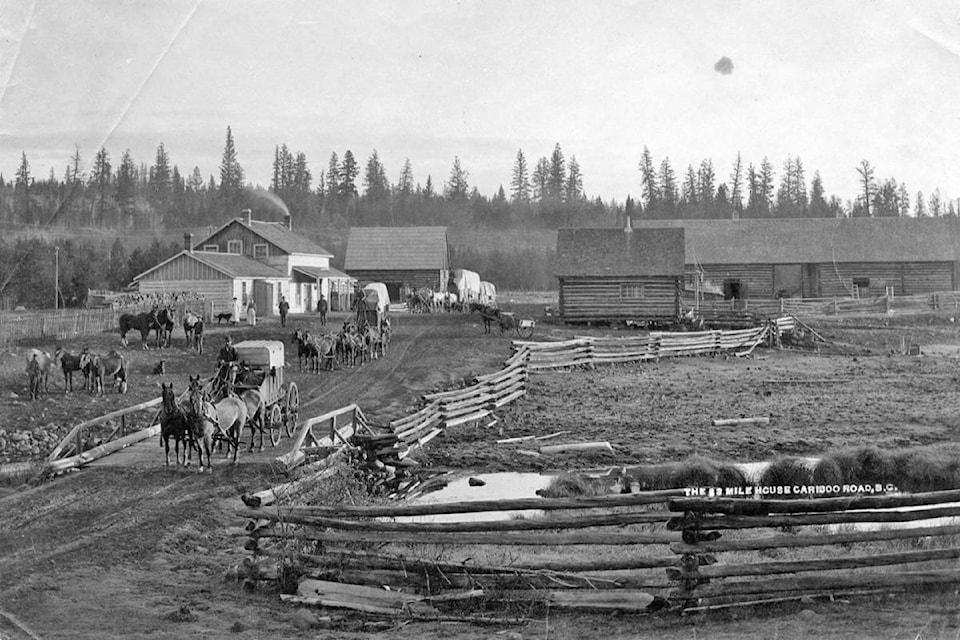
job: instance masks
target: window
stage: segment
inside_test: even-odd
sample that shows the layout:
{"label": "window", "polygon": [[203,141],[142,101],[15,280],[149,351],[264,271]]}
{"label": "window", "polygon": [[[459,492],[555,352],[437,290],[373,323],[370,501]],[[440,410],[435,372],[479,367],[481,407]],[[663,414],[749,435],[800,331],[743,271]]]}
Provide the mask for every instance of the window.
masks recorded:
{"label": "window", "polygon": [[262,244],[253,244],[253,258],[266,258],[268,255],[268,245],[264,243]]}
{"label": "window", "polygon": [[634,283],[620,284],[620,296],[622,300],[629,299],[642,299],[644,296],[644,288],[643,284]]}
{"label": "window", "polygon": [[203,245],[203,251],[206,252],[211,252],[218,253],[219,251],[219,245],[215,244],[209,244],[207,245]]}
{"label": "window", "polygon": [[232,254],[242,254],[242,241],[238,240],[228,240],[227,245],[227,253]]}

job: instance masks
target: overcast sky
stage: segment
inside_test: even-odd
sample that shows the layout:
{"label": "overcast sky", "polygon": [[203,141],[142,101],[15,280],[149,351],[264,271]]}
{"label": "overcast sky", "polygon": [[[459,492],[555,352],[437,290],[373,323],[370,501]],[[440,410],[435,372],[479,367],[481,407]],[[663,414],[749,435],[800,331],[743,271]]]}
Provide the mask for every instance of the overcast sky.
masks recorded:
{"label": "overcast sky", "polygon": [[[12,178],[24,150],[38,179],[54,168],[59,178],[77,144],[87,164],[100,146],[106,146],[115,167],[127,147],[137,161],[151,162],[160,141],[186,176],[194,166],[218,176],[226,126],[232,126],[240,161],[250,181],[267,186],[276,143],[305,152],[316,179],[332,154],[350,149],[362,164],[376,148],[394,183],[407,156],[421,184],[430,173],[437,188],[447,179],[455,154],[469,173],[469,183],[489,195],[509,183],[516,152],[521,147],[532,165],[559,142],[567,159],[577,156],[588,195],[619,200],[641,191],[637,163],[646,144],[657,161],[668,155],[677,173],[710,157],[721,180],[727,180],[736,152],[757,166],[766,155],[779,172],[788,154],[802,158],[809,178],[819,168],[827,191],[851,199],[857,190],[857,164],[868,158],[879,177],[906,182],[912,196],[939,187],[945,197],[960,197],[960,5],[949,2],[845,1],[737,2],[517,0],[344,2],[223,0],[184,1],[74,0],[67,2],[0,0],[0,172]],[[733,66],[714,69],[724,56]]]}

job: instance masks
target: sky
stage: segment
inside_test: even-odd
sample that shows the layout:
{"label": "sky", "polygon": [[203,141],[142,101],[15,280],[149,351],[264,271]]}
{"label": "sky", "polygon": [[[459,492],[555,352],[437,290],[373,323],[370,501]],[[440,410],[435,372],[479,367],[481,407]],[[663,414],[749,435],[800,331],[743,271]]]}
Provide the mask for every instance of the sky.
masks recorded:
{"label": "sky", "polygon": [[268,186],[275,145],[305,153],[316,180],[333,152],[351,150],[362,166],[375,148],[394,183],[406,158],[410,158],[416,182],[442,185],[458,155],[472,185],[491,197],[501,184],[508,190],[517,150],[522,149],[531,167],[559,143],[567,160],[577,157],[588,196],[620,201],[641,191],[638,163],[646,145],[657,162],[668,155],[677,174],[710,158],[720,180],[727,180],[738,152],[746,165],[769,158],[779,173],[787,156],[801,157],[809,179],[819,169],[827,192],[849,200],[858,193],[857,165],[866,158],[880,177],[905,182],[912,196],[939,188],[944,197],[960,198],[960,4],[942,1],[847,0],[813,1],[473,0],[453,1],[72,0],[68,2],[0,0],[0,172],[11,179],[25,151],[35,179],[62,173],[77,146],[87,166],[102,145],[116,167],[125,148],[139,161],[151,163],[161,142],[185,176],[197,165],[205,177],[218,174],[228,124],[232,129],[239,158],[249,181]]}

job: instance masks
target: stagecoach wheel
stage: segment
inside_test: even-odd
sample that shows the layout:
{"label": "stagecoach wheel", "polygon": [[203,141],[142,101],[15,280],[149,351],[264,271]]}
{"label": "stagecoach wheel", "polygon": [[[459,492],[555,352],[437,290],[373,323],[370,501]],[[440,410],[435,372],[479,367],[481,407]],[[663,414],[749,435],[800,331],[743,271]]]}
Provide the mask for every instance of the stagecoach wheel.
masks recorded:
{"label": "stagecoach wheel", "polygon": [[298,388],[295,382],[291,382],[286,397],[286,412],[284,424],[286,434],[289,438],[293,435],[298,415],[300,403]]}
{"label": "stagecoach wheel", "polygon": [[274,447],[278,445],[281,437],[281,425],[283,422],[283,418],[282,411],[278,403],[272,404],[272,406],[267,419],[267,427],[269,430],[269,437],[271,442]]}
{"label": "stagecoach wheel", "polygon": [[534,333],[535,322],[531,320],[519,320],[517,327],[517,333],[520,338],[529,339]]}

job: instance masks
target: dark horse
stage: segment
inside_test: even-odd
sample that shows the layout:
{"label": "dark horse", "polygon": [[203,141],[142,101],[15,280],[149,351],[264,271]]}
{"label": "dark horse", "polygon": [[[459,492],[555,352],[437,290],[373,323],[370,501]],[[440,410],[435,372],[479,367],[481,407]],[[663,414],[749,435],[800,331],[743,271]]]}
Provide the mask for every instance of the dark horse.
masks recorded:
{"label": "dark horse", "polygon": [[[473,301],[469,305],[469,313],[478,312],[482,318],[484,333],[486,334],[490,333],[490,326],[493,321],[500,321],[501,316],[499,308]],[[504,332],[501,325],[501,333]]]}
{"label": "dark horse", "polygon": [[[166,466],[169,466],[169,438],[174,438],[176,465],[186,464],[188,446],[191,446],[191,442],[186,413],[179,407],[173,388],[173,384],[168,385],[162,383],[160,422],[161,428],[160,441],[165,450]],[[183,444],[183,457],[181,462],[180,444]]]}
{"label": "dark horse", "polygon": [[128,346],[126,335],[130,330],[134,329],[139,331],[141,335],[141,345],[143,349],[148,348],[146,342],[152,330],[157,330],[159,334],[163,330],[158,319],[158,309],[155,308],[149,312],[137,314],[122,314],[119,319],[119,326],[121,338],[121,345]]}
{"label": "dark horse", "polygon": [[173,317],[173,313],[170,308],[165,307],[156,312],[156,338],[157,348],[169,347],[171,343],[172,335],[175,324]]}

